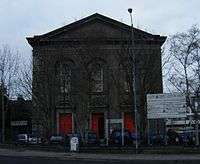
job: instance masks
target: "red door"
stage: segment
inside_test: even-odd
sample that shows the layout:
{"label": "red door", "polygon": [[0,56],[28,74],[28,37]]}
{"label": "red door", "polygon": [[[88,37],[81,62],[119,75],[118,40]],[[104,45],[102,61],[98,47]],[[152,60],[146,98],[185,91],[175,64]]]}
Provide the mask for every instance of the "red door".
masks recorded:
{"label": "red door", "polygon": [[104,114],[102,113],[93,113],[92,115],[91,130],[95,133],[96,133],[98,138],[104,138]]}
{"label": "red door", "polygon": [[70,113],[62,113],[64,114],[60,114],[59,117],[59,133],[63,135],[65,135],[69,133],[72,133],[72,114]]}
{"label": "red door", "polygon": [[135,132],[135,125],[133,119],[133,115],[130,113],[124,113],[124,129],[128,130],[130,132]]}

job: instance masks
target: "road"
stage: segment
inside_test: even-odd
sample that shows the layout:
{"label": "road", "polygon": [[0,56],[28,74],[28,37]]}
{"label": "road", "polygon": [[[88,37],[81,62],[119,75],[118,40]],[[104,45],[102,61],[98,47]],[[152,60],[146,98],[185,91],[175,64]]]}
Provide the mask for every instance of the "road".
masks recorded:
{"label": "road", "polygon": [[83,153],[61,152],[41,151],[22,149],[23,148],[17,149],[4,149],[0,148],[0,164],[35,164],[33,163],[40,164],[94,164],[112,164],[110,163],[119,164],[173,164],[199,164],[200,162],[200,154],[111,154],[87,153]]}
{"label": "road", "polygon": [[88,160],[78,159],[74,160],[70,159],[49,158],[35,157],[26,157],[0,156],[0,164],[45,164],[43,163],[50,164],[113,164],[111,163],[118,164],[158,164],[180,164],[199,164],[199,160],[183,160],[185,161],[178,160],[180,161],[174,160],[169,160],[165,161],[161,160],[123,160],[92,160],[86,159]]}

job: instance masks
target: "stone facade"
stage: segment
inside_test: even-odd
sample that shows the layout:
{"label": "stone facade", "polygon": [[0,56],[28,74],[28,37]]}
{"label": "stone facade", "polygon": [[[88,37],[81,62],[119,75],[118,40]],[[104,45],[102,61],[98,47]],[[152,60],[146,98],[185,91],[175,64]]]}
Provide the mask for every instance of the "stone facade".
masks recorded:
{"label": "stone facade", "polygon": [[68,133],[79,132],[82,134],[88,131],[93,131],[101,138],[108,136],[111,132],[110,128],[116,128],[111,126],[112,122],[118,121],[122,126],[134,131],[134,117],[132,85],[132,69],[131,53],[133,49],[136,59],[137,103],[140,123],[138,126],[141,133],[145,131],[146,110],[145,103],[145,97],[146,93],[162,93],[161,47],[165,41],[166,37],[151,34],[135,28],[133,29],[134,35],[134,47],[131,46],[131,27],[127,25],[114,20],[99,14],[93,14],[93,15],[43,35],[26,38],[33,49],[33,92],[34,112],[35,128],[43,129],[47,134],[60,133]]}

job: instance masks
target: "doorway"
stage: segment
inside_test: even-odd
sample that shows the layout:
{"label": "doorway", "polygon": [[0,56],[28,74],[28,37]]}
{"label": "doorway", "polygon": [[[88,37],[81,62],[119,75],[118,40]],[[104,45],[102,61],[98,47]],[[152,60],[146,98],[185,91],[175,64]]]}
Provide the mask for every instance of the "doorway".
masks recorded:
{"label": "doorway", "polygon": [[104,138],[104,130],[105,132],[104,128],[105,130],[104,125],[104,113],[92,113],[91,124],[91,129],[95,134],[96,132],[97,137],[101,139],[102,138]]}
{"label": "doorway", "polygon": [[59,134],[64,135],[71,133],[72,133],[72,114],[70,113],[60,113],[59,116]]}

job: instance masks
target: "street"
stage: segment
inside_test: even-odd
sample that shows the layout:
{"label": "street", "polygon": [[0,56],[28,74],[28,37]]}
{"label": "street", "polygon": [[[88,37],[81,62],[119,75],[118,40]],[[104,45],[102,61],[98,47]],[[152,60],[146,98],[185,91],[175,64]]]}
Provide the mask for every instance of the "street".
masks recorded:
{"label": "street", "polygon": [[123,163],[124,164],[175,164],[173,163],[180,164],[198,164],[200,160],[200,154],[132,154],[134,153],[128,154],[118,154],[106,153],[102,154],[93,152],[94,153],[88,153],[66,152],[58,152],[33,150],[21,149],[23,148],[17,149],[12,149],[0,148],[0,164],[34,164],[32,163],[42,164],[46,163],[47,164],[64,164],[62,163],[69,164],[109,164],[114,163],[119,164]]}
{"label": "street", "polygon": [[[4,156],[0,156],[0,163],[3,164],[36,164],[34,163],[41,164],[47,163],[50,164],[65,164],[63,163],[68,164],[87,164],[98,163],[96,164],[101,163],[105,163],[105,161],[99,161],[99,162],[97,161],[93,162],[95,161],[78,160],[68,160],[52,158],[47,159],[49,158],[32,157],[14,157]],[[112,162],[107,162],[110,163]]]}
{"label": "street", "polygon": [[195,164],[199,163],[199,160],[178,160],[165,160],[167,161],[159,160],[113,160],[111,159],[107,160],[103,160],[85,159],[74,159],[76,160],[68,159],[50,158],[32,157],[23,157],[5,156],[0,156],[0,163],[3,164],[36,164],[34,163],[41,164],[47,163],[50,164],[109,164],[113,163],[120,164],[120,163],[127,164],[161,164],[159,163],[166,164],[174,164],[172,163],[181,164]]}
{"label": "street", "polygon": [[[35,164],[33,163],[41,164],[45,163],[52,164],[84,164],[93,164],[93,163],[97,164],[101,164],[105,163],[109,164],[114,163],[122,163],[122,161],[116,160],[85,160],[75,159],[77,160],[65,159],[48,158],[32,157],[14,157],[4,156],[0,156],[0,163],[3,164],[28,164]],[[137,162],[128,161],[124,163],[135,163]],[[141,163],[146,163],[144,162],[138,162]]]}

